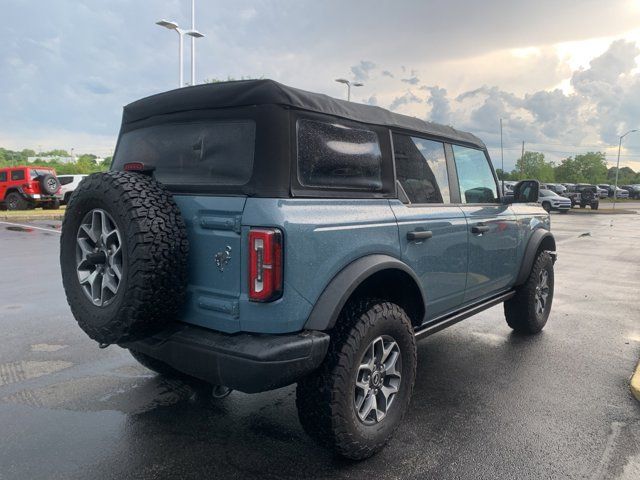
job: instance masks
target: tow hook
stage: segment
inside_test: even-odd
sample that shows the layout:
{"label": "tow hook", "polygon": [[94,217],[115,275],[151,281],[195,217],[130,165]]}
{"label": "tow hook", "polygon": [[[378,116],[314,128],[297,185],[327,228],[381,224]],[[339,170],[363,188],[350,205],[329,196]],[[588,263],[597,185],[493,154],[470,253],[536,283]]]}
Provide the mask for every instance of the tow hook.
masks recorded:
{"label": "tow hook", "polygon": [[212,389],[212,398],[217,399],[221,399],[227,397],[232,391],[233,390],[228,387],[220,385],[214,385]]}

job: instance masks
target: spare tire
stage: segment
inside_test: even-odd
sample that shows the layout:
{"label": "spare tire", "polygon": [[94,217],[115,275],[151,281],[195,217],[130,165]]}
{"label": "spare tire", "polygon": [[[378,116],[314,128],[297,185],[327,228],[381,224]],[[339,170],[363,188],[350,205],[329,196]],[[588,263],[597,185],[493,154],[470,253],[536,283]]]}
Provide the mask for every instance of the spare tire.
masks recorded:
{"label": "spare tire", "polygon": [[39,176],[39,180],[41,192],[48,195],[54,195],[58,191],[60,187],[60,183],[58,179],[52,174],[47,173]]}
{"label": "spare tire", "polygon": [[63,283],[67,299],[75,319],[88,336],[102,344],[122,343],[136,340],[152,334],[176,319],[186,296],[188,244],[185,224],[174,200],[165,187],[150,177],[140,173],[126,172],[109,172],[90,175],[81,182],[69,201],[62,226],[60,259]]}

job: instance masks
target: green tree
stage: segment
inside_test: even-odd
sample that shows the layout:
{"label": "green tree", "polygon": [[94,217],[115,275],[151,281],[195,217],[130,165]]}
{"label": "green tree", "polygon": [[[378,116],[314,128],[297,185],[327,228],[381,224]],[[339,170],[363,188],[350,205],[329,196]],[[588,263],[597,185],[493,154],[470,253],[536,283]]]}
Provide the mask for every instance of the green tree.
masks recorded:
{"label": "green tree", "polygon": [[592,183],[590,184],[604,183],[607,179],[606,157],[604,152],[589,152],[584,154],[566,158],[555,169],[556,178],[560,181],[574,183]]}
{"label": "green tree", "polygon": [[554,163],[545,161],[544,153],[526,151],[522,157],[517,160],[516,167],[511,174],[511,178],[518,180],[525,179],[536,179],[542,182],[551,182],[555,181]]}
{"label": "green tree", "polygon": [[[640,180],[640,176],[633,170],[629,167],[620,167],[619,173],[618,184],[622,185],[638,183]],[[616,167],[611,167],[613,168],[608,169],[607,175],[607,179],[608,183],[613,184],[615,181],[616,171]]]}

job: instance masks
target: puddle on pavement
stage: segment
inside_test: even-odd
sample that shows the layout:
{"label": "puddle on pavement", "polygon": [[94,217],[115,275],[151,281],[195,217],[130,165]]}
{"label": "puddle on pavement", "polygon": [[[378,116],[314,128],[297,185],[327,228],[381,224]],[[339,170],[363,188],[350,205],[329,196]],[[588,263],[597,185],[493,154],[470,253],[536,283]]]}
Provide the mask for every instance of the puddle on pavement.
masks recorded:
{"label": "puddle on pavement", "polygon": [[33,232],[34,229],[26,227],[18,226],[8,226],[7,225],[6,230],[20,232]]}
{"label": "puddle on pavement", "polygon": [[168,379],[159,377],[149,378],[145,375],[139,377],[119,378],[114,385],[114,378],[109,375],[78,378],[33,389],[26,389],[1,398],[2,402],[49,408],[79,411],[116,411],[126,414],[139,414],[149,412],[161,407],[169,407],[185,401],[192,401],[197,396],[209,398],[207,394],[203,394],[193,387],[178,380]]}

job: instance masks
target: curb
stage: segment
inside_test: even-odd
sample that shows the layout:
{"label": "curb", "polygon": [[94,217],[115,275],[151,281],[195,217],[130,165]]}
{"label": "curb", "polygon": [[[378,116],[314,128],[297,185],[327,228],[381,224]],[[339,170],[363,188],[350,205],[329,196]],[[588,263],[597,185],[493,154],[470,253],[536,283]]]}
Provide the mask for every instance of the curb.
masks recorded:
{"label": "curb", "polygon": [[64,214],[42,214],[44,215],[21,216],[14,216],[0,215],[0,221],[11,222],[28,222],[36,220],[63,220]]}
{"label": "curb", "polygon": [[609,215],[632,214],[638,214],[638,212],[634,210],[626,209],[619,209],[603,208],[598,210],[584,209],[573,209],[569,210],[569,214],[588,215]]}
{"label": "curb", "polygon": [[630,384],[630,388],[632,393],[637,400],[640,401],[640,362],[631,378]]}

